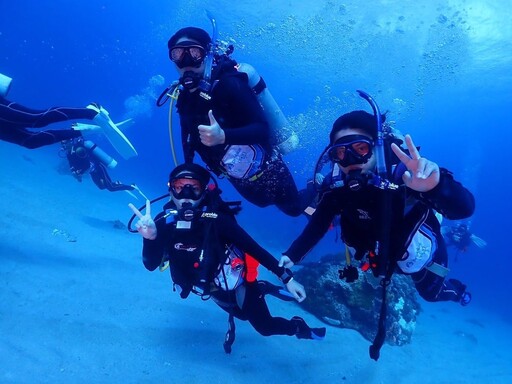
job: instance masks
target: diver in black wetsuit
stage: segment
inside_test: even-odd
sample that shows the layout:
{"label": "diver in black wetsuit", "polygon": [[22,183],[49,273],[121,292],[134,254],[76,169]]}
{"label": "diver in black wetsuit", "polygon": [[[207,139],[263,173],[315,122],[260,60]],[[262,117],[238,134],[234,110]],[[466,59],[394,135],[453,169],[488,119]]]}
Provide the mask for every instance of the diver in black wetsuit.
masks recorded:
{"label": "diver in black wetsuit", "polygon": [[299,216],[314,197],[314,186],[299,192],[292,176],[286,164],[271,143],[271,130],[254,92],[248,84],[247,74],[237,71],[235,62],[226,56],[216,57],[216,64],[213,69],[210,81],[210,86],[204,87],[205,62],[211,39],[206,31],[194,27],[188,27],[180,30],[169,39],[168,46],[170,59],[174,62],[181,77],[180,82],[184,88],[180,93],[176,105],[180,118],[182,142],[186,162],[192,162],[196,151],[208,168],[217,175],[224,175],[241,195],[252,203],[260,207],[275,205],[284,213],[291,216]]}
{"label": "diver in black wetsuit", "polygon": [[[410,136],[405,136],[408,154],[393,142],[391,149],[401,162],[395,169],[396,183],[402,186],[393,194],[391,215],[387,223],[390,227],[390,256],[396,263],[395,272],[411,275],[419,294],[427,301],[455,301],[467,306],[471,299],[464,284],[454,279],[445,279],[448,261],[446,246],[441,233],[440,224],[435,211],[452,220],[469,217],[474,211],[474,196],[455,179],[449,171],[420,156]],[[381,213],[382,190],[369,181],[376,164],[374,149],[377,132],[374,116],[363,111],[354,111],[340,117],[334,124],[330,136],[330,158],[342,171],[342,184],[324,192],[312,217],[302,233],[284,254],[280,264],[289,267],[301,261],[309,250],[323,237],[336,215],[340,215],[343,241],[356,249],[355,258],[359,260],[369,256],[370,263],[374,262],[371,258],[376,252]]]}
{"label": "diver in black wetsuit", "polygon": [[108,173],[107,168],[114,168],[117,164],[116,160],[111,157],[102,150],[93,142],[79,137],[71,140],[66,140],[62,142],[62,149],[66,156],[73,176],[81,183],[83,175],[88,171],[95,185],[101,190],[106,189],[111,192],[122,191],[131,191],[138,188],[135,184],[127,185],[117,181],[113,182]]}
{"label": "diver in black wetsuit", "polygon": [[[205,298],[212,297],[217,304],[237,318],[248,320],[255,329],[264,336],[277,335],[287,335],[305,339],[322,339],[325,335],[325,328],[310,328],[302,318],[294,317],[290,320],[270,315],[264,296],[270,290],[275,292],[275,286],[256,280],[254,259],[279,277],[292,297],[300,302],[305,299],[304,287],[294,280],[291,271],[278,265],[278,261],[269,253],[255,242],[238,224],[224,202],[220,198],[218,189],[207,188],[210,177],[209,171],[196,164],[186,163],[175,168],[170,174],[169,185],[171,200],[165,207],[166,211],[159,213],[153,222],[148,201],[146,205],[146,213],[144,217],[135,207],[130,206],[140,220],[136,225],[138,231],[143,237],[143,264],[151,272],[168,261],[172,279],[182,298],[187,298],[191,291]],[[235,279],[239,284],[229,284],[238,272],[240,279]],[[232,257],[231,251],[234,247],[237,251],[238,257]]]}
{"label": "diver in black wetsuit", "polygon": [[468,248],[473,244],[477,245],[480,249],[487,245],[487,242],[474,234],[470,231],[468,223],[458,223],[453,226],[443,226],[441,229],[444,238],[448,247],[453,246],[457,251],[457,253],[462,252],[462,253],[467,252]]}
{"label": "diver in black wetsuit", "polygon": [[82,136],[82,132],[78,129],[56,130],[46,130],[32,131],[27,128],[40,128],[45,127],[50,124],[64,121],[84,119],[93,121],[98,112],[97,110],[87,108],[57,107],[52,107],[45,110],[37,110],[28,108],[0,97],[0,140],[10,142],[31,149],[33,149]]}
{"label": "diver in black wetsuit", "polygon": [[[29,108],[6,99],[7,94],[10,88],[11,79],[0,73],[0,140],[20,145],[26,148],[33,149],[71,139],[82,137],[82,132],[101,127],[93,125],[73,125],[73,129],[63,130],[45,130],[31,131],[30,128],[42,128],[54,123],[72,120],[92,120],[90,121],[110,120],[108,116],[108,112],[94,102],[85,107],[51,107],[47,109],[41,110]],[[6,79],[9,79],[6,85]]]}

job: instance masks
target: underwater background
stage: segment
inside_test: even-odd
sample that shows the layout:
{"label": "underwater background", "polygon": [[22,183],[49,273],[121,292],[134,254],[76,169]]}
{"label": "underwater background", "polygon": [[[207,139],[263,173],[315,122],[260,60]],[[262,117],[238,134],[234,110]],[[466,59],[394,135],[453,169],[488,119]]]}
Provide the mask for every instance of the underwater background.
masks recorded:
{"label": "underwater background", "polygon": [[[151,199],[166,192],[167,175],[173,167],[168,124],[169,103],[158,109],[154,101],[178,75],[168,59],[167,40],[180,27],[195,26],[212,31],[205,9],[216,17],[220,39],[234,44],[234,59],[255,66],[300,138],[300,148],[285,157],[299,187],[312,177],[316,160],[328,142],[328,133],[336,117],[354,109],[371,110],[355,91],[359,88],[371,94],[402,133],[410,133],[424,156],[449,169],[476,197],[476,212],[469,220],[471,231],[488,242],[485,248],[472,247],[459,256],[451,249],[451,275],[465,282],[474,297],[469,309],[474,317],[499,319],[504,328],[494,334],[497,340],[510,339],[512,323],[510,260],[511,170],[510,144],[512,139],[512,28],[508,1],[391,1],[238,1],[212,0],[78,1],[0,1],[0,71],[14,79],[8,99],[38,109],[56,105],[83,106],[95,101],[107,108],[115,122],[132,116],[136,123],[125,131],[140,155],[136,158],[119,162],[111,177],[138,185]],[[61,222],[54,227],[80,236],[81,230],[93,231],[90,237],[78,240],[100,276],[111,255],[96,261],[97,252],[114,252],[121,247],[124,253],[114,257],[117,264],[129,261],[148,282],[157,279],[140,264],[141,239],[126,233],[109,235],[101,224],[105,220],[129,221],[131,213],[127,206],[129,195],[97,191],[89,179],[80,184],[64,173],[58,144],[32,151],[0,142],[3,216],[1,253],[0,360],[0,382],[86,382],[88,367],[80,367],[70,376],[51,376],[48,364],[25,357],[27,347],[18,347],[9,326],[21,320],[12,314],[20,303],[11,287],[34,283],[34,275],[11,272],[20,268],[30,270],[30,264],[20,267],[19,250],[9,242],[20,210],[28,232],[32,223],[58,214]],[[238,222],[278,258],[305,226],[306,218],[288,218],[273,207],[261,209],[246,202]],[[246,341],[262,348],[245,352],[250,365],[274,351],[271,369],[277,382],[326,382],[326,376],[294,376],[293,365],[288,361],[286,371],[280,370],[280,360],[286,360],[304,345],[264,339],[247,327]],[[186,373],[172,380],[172,374],[155,376],[147,369],[126,377],[113,374],[93,376],[93,382],[158,382],[216,382],[207,370],[185,381]],[[435,327],[441,339],[445,322],[464,321],[464,310],[451,303],[429,304],[421,302],[430,321],[422,327]],[[360,377],[355,369],[339,376],[331,365],[333,382],[393,382],[393,356],[400,347],[383,349],[390,359],[377,363],[390,369]],[[345,355],[337,349],[345,334],[327,329],[337,342],[304,348],[300,361],[310,361],[312,373],[320,350],[350,366],[351,349]],[[24,250],[40,265],[49,256],[58,281],[61,265],[51,246],[66,254],[65,248],[49,241],[40,246],[32,233]],[[201,316],[201,304],[186,313],[187,302],[164,302],[172,294],[168,277],[158,276],[161,281],[158,304],[163,308],[184,306],[184,313],[174,313],[187,325],[187,315]],[[155,304],[149,297],[158,291],[153,286],[148,292],[138,291],[133,306],[126,304],[138,331],[147,323],[135,313]],[[511,368],[471,365],[482,379],[497,375],[491,382],[512,382]],[[332,230],[312,252],[309,260],[344,249]],[[453,365],[455,371],[448,381],[437,371],[433,377],[424,365],[420,382],[473,382]],[[95,296],[104,305],[114,308],[117,304],[93,289],[73,297],[75,302]],[[486,348],[490,361],[512,361],[511,356],[500,346]],[[193,336],[196,355],[224,354],[220,348],[204,349],[197,334]],[[356,366],[366,365],[365,341],[351,333],[350,340],[360,344]],[[67,285],[40,288],[48,294],[45,311],[58,305],[50,297],[52,288],[66,296]],[[226,200],[241,199],[224,179],[219,181]],[[225,319],[212,304],[207,311],[220,319],[219,331],[211,339],[222,338]],[[39,380],[12,373],[20,369],[47,372]],[[159,367],[163,370],[185,372],[193,351],[179,365]],[[179,119],[173,111],[173,134],[179,161]],[[449,354],[432,364],[450,370]],[[223,355],[212,370],[223,373],[226,362]],[[191,341],[186,338],[171,341],[178,350]],[[460,346],[475,358],[482,351]],[[113,149],[99,138],[99,145],[110,153]],[[256,374],[243,378],[247,382],[259,382]],[[445,348],[439,338],[432,351]],[[118,273],[112,265],[106,267],[110,276]],[[119,348],[111,345],[106,361]],[[37,300],[33,289],[25,300]],[[169,351],[159,344],[158,353],[164,355]],[[86,258],[75,262],[88,269]],[[437,354],[424,352],[431,363]],[[488,335],[491,327],[479,320]],[[132,292],[123,290],[128,304]],[[439,322],[432,319],[437,306]],[[288,304],[287,315],[297,310]],[[52,126],[69,127],[68,122]],[[25,204],[36,207],[28,212]],[[66,355],[66,349],[55,353]]]}

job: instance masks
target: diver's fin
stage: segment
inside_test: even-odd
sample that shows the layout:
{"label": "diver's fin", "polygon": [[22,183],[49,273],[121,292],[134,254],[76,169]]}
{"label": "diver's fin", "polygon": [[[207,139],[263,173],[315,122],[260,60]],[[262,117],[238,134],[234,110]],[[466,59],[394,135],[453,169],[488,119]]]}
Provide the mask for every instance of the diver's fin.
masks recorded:
{"label": "diver's fin", "polygon": [[472,234],[471,237],[471,239],[475,245],[476,245],[480,248],[482,248],[486,246],[487,244],[488,243],[484,240],[475,235]]}
{"label": "diver's fin", "polygon": [[[83,131],[89,130],[91,131],[103,129],[100,125],[94,124],[89,124],[76,122],[72,124],[73,129]],[[120,127],[124,125],[132,125],[133,120],[134,119],[130,118],[114,124],[118,127]]]}
{"label": "diver's fin", "polygon": [[136,191],[142,196],[144,200],[150,200],[147,197],[140,189],[136,184],[131,184],[131,185],[135,191]]}
{"label": "diver's fin", "polygon": [[125,190],[125,192],[132,196],[134,198],[138,200],[138,197],[133,193],[129,190]]}
{"label": "diver's fin", "polygon": [[[109,116],[109,113],[102,107],[95,104],[89,104],[86,108],[96,111],[97,115],[94,117],[93,121],[103,128],[103,132],[114,147],[123,158],[128,159],[132,157],[137,156],[137,152],[129,140],[114,123]],[[126,123],[126,121],[121,123]]]}
{"label": "diver's fin", "polygon": [[118,127],[118,128],[124,125],[129,126],[133,125],[135,122],[132,117],[127,119],[120,122],[114,124]]}
{"label": "diver's fin", "polygon": [[77,122],[72,124],[72,128],[73,130],[84,131],[96,131],[101,130],[101,127],[99,125],[93,124],[79,123]]}

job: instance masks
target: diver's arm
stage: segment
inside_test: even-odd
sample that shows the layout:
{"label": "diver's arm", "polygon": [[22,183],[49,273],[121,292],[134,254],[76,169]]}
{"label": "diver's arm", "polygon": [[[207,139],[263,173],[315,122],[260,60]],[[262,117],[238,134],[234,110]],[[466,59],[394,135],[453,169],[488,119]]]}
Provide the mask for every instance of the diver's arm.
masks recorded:
{"label": "diver's arm", "polygon": [[143,242],[142,259],[145,268],[151,271],[155,270],[160,264],[165,250],[165,242],[168,235],[168,229],[167,231],[165,220],[160,220],[158,219],[164,215],[163,211],[157,215],[155,219],[155,223],[157,228],[157,235],[155,239],[151,240],[143,238]]}
{"label": "diver's arm", "polygon": [[232,128],[220,125],[224,132],[225,136],[225,144],[237,144],[241,145],[254,144],[267,144],[270,140],[270,128],[265,117],[261,106],[252,90],[244,80],[234,76],[230,76],[222,80],[215,89],[213,97],[229,105],[230,113],[236,114],[243,125]]}
{"label": "diver's arm", "polygon": [[467,218],[473,214],[475,207],[475,200],[473,194],[460,183],[454,179],[452,173],[446,169],[440,167],[440,180],[437,186],[428,192],[418,193],[419,199],[423,201],[439,212],[445,217],[451,220],[457,220]]}
{"label": "diver's arm", "polygon": [[242,251],[249,254],[262,265],[270,271],[280,277],[284,274],[284,268],[278,266],[278,260],[262,247],[233,219],[225,215],[219,214],[216,223],[219,235],[224,242],[228,244],[233,244]]}
{"label": "diver's arm", "polygon": [[283,253],[283,255],[288,256],[294,264],[298,264],[320,240],[325,234],[329,228],[335,216],[336,210],[335,199],[332,198],[332,192],[326,192],[303,231],[291,245],[288,250]]}

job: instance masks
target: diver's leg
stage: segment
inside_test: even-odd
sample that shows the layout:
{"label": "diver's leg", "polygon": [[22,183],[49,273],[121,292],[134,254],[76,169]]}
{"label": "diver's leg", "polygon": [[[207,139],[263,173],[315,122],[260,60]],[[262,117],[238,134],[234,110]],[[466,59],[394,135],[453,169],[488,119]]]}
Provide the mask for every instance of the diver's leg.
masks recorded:
{"label": "diver's leg", "polygon": [[[466,291],[466,285],[455,279],[446,279],[426,269],[422,269],[422,270],[411,275],[417,290],[421,297],[427,301],[431,302],[442,301],[452,301],[459,302],[463,305],[467,305],[471,300],[471,294]],[[447,266],[447,255],[446,246],[443,244],[439,244],[440,246],[434,255],[433,261],[438,264],[446,268]]]}
{"label": "diver's leg", "polygon": [[296,325],[290,320],[285,319],[281,317],[273,317],[271,314],[265,301],[264,295],[260,291],[255,281],[251,283],[246,283],[246,291],[242,311],[246,316],[251,324],[257,332],[264,336],[279,335],[295,335],[297,331]]}
{"label": "diver's leg", "polygon": [[7,130],[0,131],[0,139],[12,143],[17,144],[29,149],[33,149],[61,142],[61,141],[76,138],[81,136],[80,131],[70,130],[48,130],[36,132],[31,132],[23,128],[10,128]]}
{"label": "diver's leg", "polygon": [[2,102],[0,105],[0,122],[4,125],[16,127],[28,127],[37,128],[44,127],[50,124],[65,121],[82,119],[93,120],[98,112],[92,109],[81,107],[53,107],[42,110],[32,109],[13,102]]}

